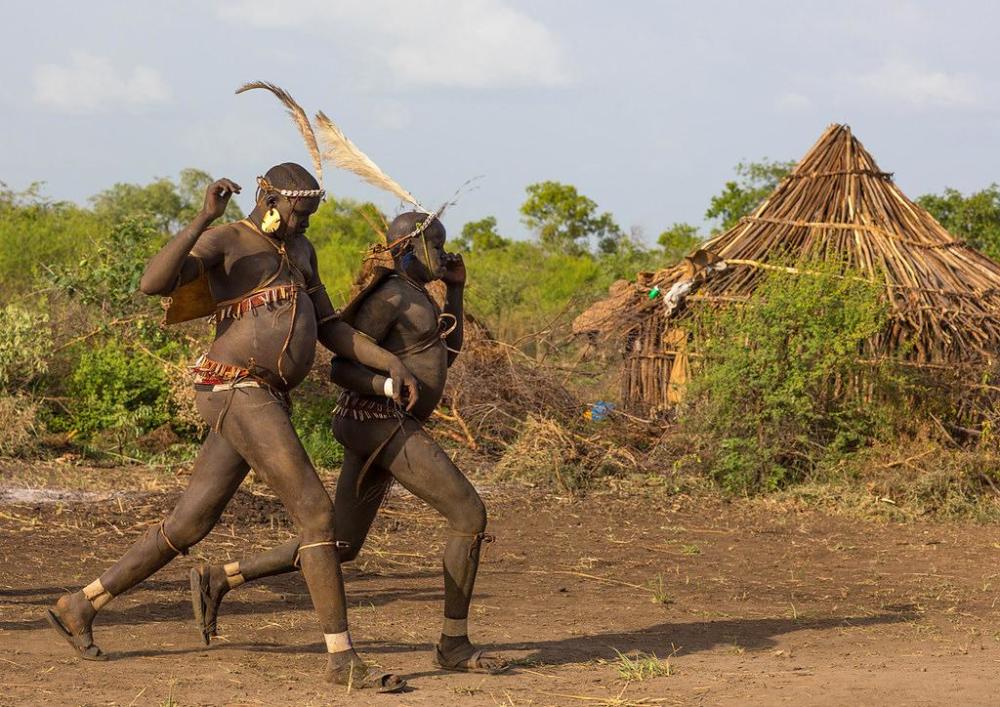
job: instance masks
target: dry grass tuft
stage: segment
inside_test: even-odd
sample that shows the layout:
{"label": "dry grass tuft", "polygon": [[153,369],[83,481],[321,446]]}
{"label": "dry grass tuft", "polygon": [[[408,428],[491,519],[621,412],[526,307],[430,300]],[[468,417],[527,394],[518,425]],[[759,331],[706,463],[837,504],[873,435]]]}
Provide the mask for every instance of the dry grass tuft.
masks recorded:
{"label": "dry grass tuft", "polygon": [[39,404],[29,396],[21,394],[4,395],[0,393],[0,419],[3,423],[0,427],[0,456],[26,456],[37,450],[39,436],[43,430],[42,424],[38,418]]}
{"label": "dry grass tuft", "polygon": [[621,474],[638,469],[641,462],[632,451],[596,435],[584,436],[563,424],[552,419],[531,416],[521,425],[518,436],[506,449],[494,470],[500,479],[518,479],[540,484],[552,484],[570,493],[579,490],[598,477]]}

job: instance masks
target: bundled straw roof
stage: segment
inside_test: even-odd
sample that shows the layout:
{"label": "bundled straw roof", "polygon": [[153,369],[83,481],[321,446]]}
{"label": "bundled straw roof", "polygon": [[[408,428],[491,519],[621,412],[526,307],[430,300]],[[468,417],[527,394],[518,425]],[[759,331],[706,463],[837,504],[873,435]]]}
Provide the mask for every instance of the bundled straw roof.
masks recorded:
{"label": "bundled straw roof", "polygon": [[595,304],[574,322],[575,333],[607,336],[634,333],[653,317],[660,320],[659,333],[661,340],[670,319],[699,302],[719,306],[748,299],[768,270],[821,261],[842,263],[885,287],[890,307],[890,326],[870,343],[869,354],[896,357],[899,352],[911,363],[929,366],[981,365],[994,359],[1000,343],[1000,265],[951,235],[925,210],[907,198],[844,125],[831,125],[773,193],[752,213],[734,227],[700,246],[726,260],[727,269],[700,275],[684,304],[664,319],[663,299],[647,297],[653,285],[665,292],[675,283],[693,276],[690,261],[655,273],[640,273],[635,283],[616,283],[609,298]]}

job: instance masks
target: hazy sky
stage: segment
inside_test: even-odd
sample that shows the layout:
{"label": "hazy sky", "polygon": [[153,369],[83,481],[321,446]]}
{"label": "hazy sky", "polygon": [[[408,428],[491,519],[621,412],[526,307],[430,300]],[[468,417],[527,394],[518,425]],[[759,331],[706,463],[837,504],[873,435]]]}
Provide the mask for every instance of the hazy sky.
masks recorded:
{"label": "hazy sky", "polygon": [[[445,220],[455,233],[465,221],[495,214],[505,234],[524,235],[517,213],[526,185],[547,178],[572,183],[625,226],[639,225],[650,240],[674,221],[702,223],[705,207],[741,159],[800,157],[830,122],[847,122],[879,162],[911,196],[952,186],[967,192],[1000,180],[1000,100],[997,89],[999,2],[715,2],[524,0],[238,0],[166,2],[5,2],[2,59],[8,68],[0,100],[4,120],[0,138],[0,179],[16,189],[41,180],[52,197],[79,201],[118,181],[145,182],[192,165],[248,186],[240,203],[248,207],[254,178],[273,163],[289,160],[310,164],[301,140],[273,97],[262,93],[233,96],[235,87],[254,78],[272,81],[288,89],[309,111],[324,110],[380,165],[429,206],[442,202],[468,177],[485,175],[478,190],[466,194]],[[325,185],[331,193],[374,200],[391,213],[398,207],[393,199],[330,167]]]}

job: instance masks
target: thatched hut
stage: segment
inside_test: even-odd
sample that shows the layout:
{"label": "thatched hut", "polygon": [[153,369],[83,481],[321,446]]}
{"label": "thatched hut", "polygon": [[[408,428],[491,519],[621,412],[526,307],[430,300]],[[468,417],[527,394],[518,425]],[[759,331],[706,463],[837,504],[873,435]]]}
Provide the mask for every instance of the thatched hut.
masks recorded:
{"label": "thatched hut", "polygon": [[[608,297],[582,313],[574,323],[574,332],[594,338],[620,337],[624,347],[622,398],[627,407],[649,413],[664,409],[679,401],[689,374],[688,333],[677,326],[680,318],[701,306],[719,307],[746,301],[769,269],[800,271],[795,265],[823,261],[841,263],[885,287],[890,309],[890,324],[866,345],[865,357],[892,357],[914,366],[952,370],[991,364],[1000,346],[1000,265],[948,233],[928,212],[907,198],[845,126],[832,124],[764,203],[734,227],[701,245],[699,250],[676,266],[653,273],[640,273],[635,283],[617,282]],[[654,287],[665,296],[649,296]]]}

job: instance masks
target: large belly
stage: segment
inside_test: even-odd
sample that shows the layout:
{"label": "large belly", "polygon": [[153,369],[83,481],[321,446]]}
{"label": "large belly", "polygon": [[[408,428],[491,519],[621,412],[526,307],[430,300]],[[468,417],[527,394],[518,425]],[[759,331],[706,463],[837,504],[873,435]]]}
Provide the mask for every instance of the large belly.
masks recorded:
{"label": "large belly", "polygon": [[317,337],[317,322],[311,298],[300,293],[294,309],[291,301],[257,307],[239,318],[225,319],[217,326],[217,337],[208,355],[215,361],[247,367],[252,363],[272,373],[275,380],[284,380],[284,389],[288,390],[299,384],[309,372],[314,360]]}
{"label": "large belly", "polygon": [[447,357],[447,351],[443,345],[436,345],[426,351],[402,357],[402,362],[417,379],[420,387],[420,393],[417,404],[411,413],[420,420],[425,420],[429,418],[439,403],[443,394],[448,372]]}

